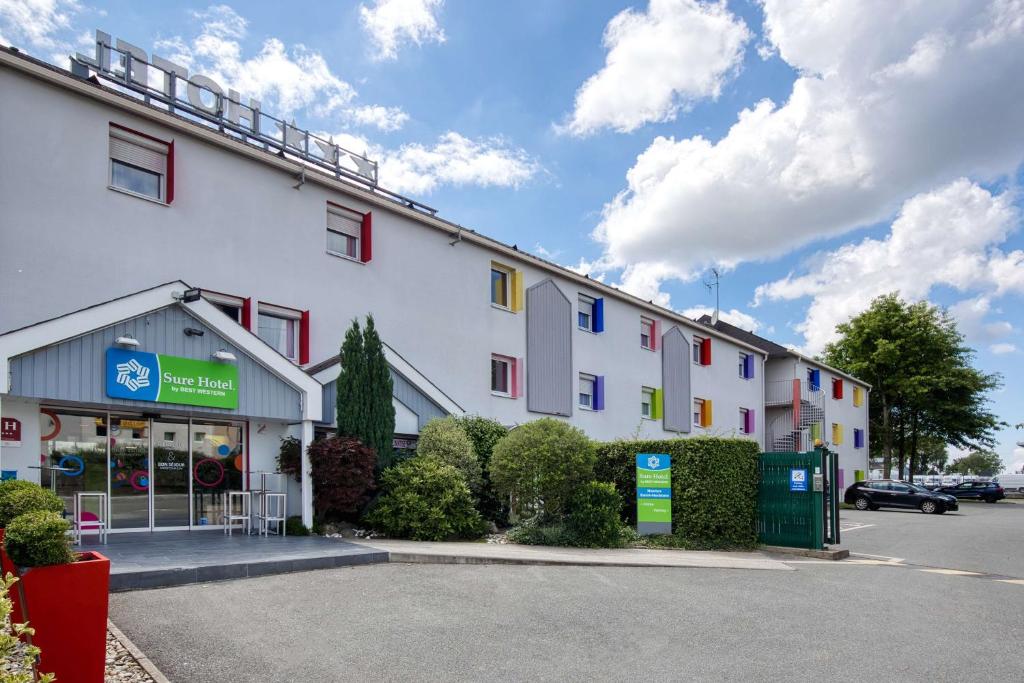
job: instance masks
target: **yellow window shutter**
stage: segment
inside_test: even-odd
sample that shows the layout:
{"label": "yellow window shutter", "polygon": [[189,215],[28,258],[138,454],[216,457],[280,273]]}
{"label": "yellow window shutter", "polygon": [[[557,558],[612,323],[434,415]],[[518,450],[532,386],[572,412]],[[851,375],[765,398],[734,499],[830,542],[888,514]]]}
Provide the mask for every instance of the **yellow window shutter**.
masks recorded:
{"label": "yellow window shutter", "polygon": [[511,285],[512,291],[512,310],[516,312],[523,310],[524,300],[524,288],[523,275],[522,271],[516,270],[512,274],[512,281]]}
{"label": "yellow window shutter", "polygon": [[841,445],[842,441],[842,424],[833,424],[832,429],[832,443],[835,445]]}
{"label": "yellow window shutter", "polygon": [[711,399],[704,399],[702,406],[702,427],[711,427],[713,423],[713,407]]}
{"label": "yellow window shutter", "polygon": [[810,431],[812,442],[816,440],[821,439],[821,424],[816,422],[811,425]]}
{"label": "yellow window shutter", "polygon": [[651,414],[652,419],[662,419],[663,415],[663,389],[654,389],[653,393],[652,402]]}

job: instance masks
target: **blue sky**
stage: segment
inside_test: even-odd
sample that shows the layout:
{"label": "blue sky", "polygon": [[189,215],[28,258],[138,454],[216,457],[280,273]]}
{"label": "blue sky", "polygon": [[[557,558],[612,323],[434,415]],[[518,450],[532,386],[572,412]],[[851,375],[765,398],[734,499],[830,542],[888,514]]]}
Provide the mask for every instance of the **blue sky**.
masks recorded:
{"label": "blue sky", "polygon": [[[328,134],[381,162],[380,183],[439,209],[440,215],[694,316],[715,303],[703,284],[713,266],[722,272],[721,306],[732,322],[813,353],[831,339],[835,325],[862,309],[874,295],[893,290],[951,308],[985,371],[1003,373],[1005,387],[992,395],[994,411],[1007,422],[1024,422],[1024,233],[1021,229],[1024,131],[1019,119],[1024,94],[1024,16],[1010,1],[912,3],[775,0],[710,3],[682,0],[507,3],[439,0],[209,4],[46,0],[0,0],[0,40],[65,67],[70,51],[87,51],[97,28],[260,99],[266,112],[295,118],[299,126]],[[1024,449],[1013,450],[1024,431],[1001,433],[1003,461],[1024,467]]]}

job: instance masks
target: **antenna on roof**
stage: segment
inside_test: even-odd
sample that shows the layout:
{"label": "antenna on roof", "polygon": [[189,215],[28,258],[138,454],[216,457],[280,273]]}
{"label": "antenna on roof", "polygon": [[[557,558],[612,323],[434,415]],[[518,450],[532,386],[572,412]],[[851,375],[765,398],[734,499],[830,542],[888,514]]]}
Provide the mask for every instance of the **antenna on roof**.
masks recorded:
{"label": "antenna on roof", "polygon": [[719,320],[720,304],[719,289],[720,285],[719,280],[719,273],[716,268],[712,268],[712,272],[714,276],[713,282],[709,282],[705,281],[704,284],[710,294],[713,288],[714,289],[716,302],[714,312],[712,318],[712,325],[717,324]]}

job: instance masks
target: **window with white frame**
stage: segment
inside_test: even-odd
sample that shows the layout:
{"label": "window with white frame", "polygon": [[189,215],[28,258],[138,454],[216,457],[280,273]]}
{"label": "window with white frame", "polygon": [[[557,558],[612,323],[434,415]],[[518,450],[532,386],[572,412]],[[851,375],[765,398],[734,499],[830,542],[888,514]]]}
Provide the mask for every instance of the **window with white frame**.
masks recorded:
{"label": "window with white frame", "polygon": [[696,364],[702,364],[702,354],[703,338],[694,335],[692,338],[692,361]]}
{"label": "window with white frame", "polygon": [[653,320],[645,317],[641,317],[641,332],[640,337],[641,347],[645,349],[653,349],[654,323]]}
{"label": "window with white frame", "polygon": [[362,215],[333,205],[327,208],[327,253],[358,261],[360,256],[360,243],[362,224]]}
{"label": "window with white frame", "polygon": [[651,419],[653,415],[654,395],[654,388],[642,387],[641,398],[641,417]]}
{"label": "window with white frame", "polygon": [[496,355],[491,355],[491,392],[496,395],[507,396],[512,396],[512,359],[504,356]]}
{"label": "window with white frame", "polygon": [[749,423],[749,409],[740,407],[739,410],[739,432],[744,434],[749,433],[748,429]]}
{"label": "window with white frame", "polygon": [[595,387],[596,377],[585,373],[580,373],[579,378],[579,383],[578,404],[581,409],[592,410],[595,408]]}
{"label": "window with white frame", "polygon": [[746,374],[747,354],[743,352],[739,352],[738,371],[738,377],[746,379]]}
{"label": "window with white frame", "polygon": [[301,312],[274,306],[260,304],[257,331],[259,337],[265,342],[286,357],[292,360],[297,360],[298,356]]}
{"label": "window with white frame", "polygon": [[109,186],[116,190],[166,203],[167,199],[167,177],[169,144],[148,138],[113,125],[109,126]]}
{"label": "window with white frame", "polygon": [[206,291],[202,292],[202,297],[208,301],[237,323],[241,324],[243,321],[243,308],[245,304],[245,300],[241,297]]}
{"label": "window with white frame", "polygon": [[593,331],[594,325],[594,299],[584,295],[580,295],[578,303],[578,327],[583,330],[589,331]]}
{"label": "window with white frame", "polygon": [[693,402],[693,422],[695,426],[703,426],[703,418],[704,410],[703,412],[704,403],[703,399],[695,398]]}
{"label": "window with white frame", "polygon": [[496,263],[492,262],[491,267],[491,304],[502,308],[511,309],[511,288],[512,272]]}

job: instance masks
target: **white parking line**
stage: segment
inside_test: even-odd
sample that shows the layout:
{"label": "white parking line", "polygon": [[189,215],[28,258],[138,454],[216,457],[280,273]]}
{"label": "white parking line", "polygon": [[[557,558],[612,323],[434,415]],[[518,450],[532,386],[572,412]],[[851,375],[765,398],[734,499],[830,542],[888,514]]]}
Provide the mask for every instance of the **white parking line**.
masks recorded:
{"label": "white parking line", "polygon": [[861,524],[847,527],[840,526],[840,532],[845,532],[876,526],[873,524]]}
{"label": "white parking line", "polygon": [[952,569],[948,569],[936,568],[934,569],[924,569],[918,570],[923,572],[954,576],[977,576],[981,573]]}
{"label": "white parking line", "polygon": [[905,558],[901,558],[886,556],[863,553],[855,553],[851,552],[850,556],[860,558],[870,558],[878,560],[884,560],[890,563],[902,563]]}

